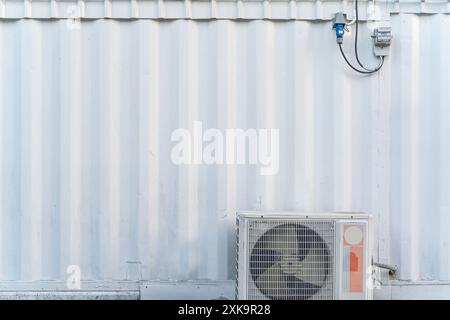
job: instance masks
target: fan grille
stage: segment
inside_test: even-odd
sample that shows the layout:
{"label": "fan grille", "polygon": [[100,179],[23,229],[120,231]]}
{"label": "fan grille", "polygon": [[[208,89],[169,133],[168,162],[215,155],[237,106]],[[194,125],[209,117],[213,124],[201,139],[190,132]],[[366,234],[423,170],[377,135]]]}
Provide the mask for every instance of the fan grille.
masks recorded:
{"label": "fan grille", "polygon": [[335,220],[297,220],[255,220],[249,222],[248,279],[248,299],[310,300],[329,300],[334,298],[334,276]]}

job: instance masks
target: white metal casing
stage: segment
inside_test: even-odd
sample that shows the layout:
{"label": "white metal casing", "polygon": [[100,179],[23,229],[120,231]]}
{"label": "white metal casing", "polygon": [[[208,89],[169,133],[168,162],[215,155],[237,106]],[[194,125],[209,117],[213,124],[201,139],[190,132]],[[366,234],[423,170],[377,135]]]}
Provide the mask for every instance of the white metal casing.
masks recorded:
{"label": "white metal casing", "polygon": [[[248,281],[252,281],[249,277],[249,253],[252,248],[249,248],[249,223],[253,221],[283,221],[290,220],[297,222],[324,221],[330,220],[335,222],[335,227],[334,256],[334,281],[333,285],[334,299],[339,300],[360,300],[365,299],[369,300],[373,298],[372,259],[373,233],[373,221],[371,215],[364,213],[337,212],[335,213],[307,213],[285,212],[242,212],[237,214],[237,269],[236,298],[242,300],[248,300]],[[362,267],[359,271],[362,275],[362,286],[360,292],[353,292],[347,284],[351,276],[349,268],[350,266],[349,255],[344,253],[348,248],[352,246],[345,242],[345,232],[349,226],[356,226],[362,228],[362,240],[356,247],[361,247],[363,256]]]}

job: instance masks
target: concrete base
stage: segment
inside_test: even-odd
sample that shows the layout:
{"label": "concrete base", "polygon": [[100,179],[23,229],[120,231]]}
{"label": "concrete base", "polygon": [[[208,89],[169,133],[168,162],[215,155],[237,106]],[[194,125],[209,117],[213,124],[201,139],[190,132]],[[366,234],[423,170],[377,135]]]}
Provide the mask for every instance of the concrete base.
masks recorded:
{"label": "concrete base", "polygon": [[235,281],[181,281],[179,282],[150,282],[141,286],[141,299],[146,300],[223,300],[221,299],[231,300],[235,299]]}
{"label": "concrete base", "polygon": [[[185,282],[152,282],[141,286],[141,299],[151,299],[172,300],[183,299],[192,300],[205,299],[209,300],[214,299],[227,299],[231,300],[235,299],[235,281],[187,281]],[[374,300],[401,300],[416,299],[420,300],[435,299],[450,299],[450,282],[414,282],[393,281],[384,285],[379,289],[374,289]]]}
{"label": "concrete base", "polygon": [[[139,299],[146,300],[194,300],[235,299],[235,281],[210,281],[153,281],[149,282],[129,281],[92,281],[82,282],[81,290],[68,291],[64,282],[47,281],[29,282],[7,281],[0,281],[0,300],[135,300]],[[418,282],[392,281],[387,284],[382,285],[380,289],[374,289],[374,300],[401,300],[416,299],[420,300],[435,299],[450,299],[450,282]]]}
{"label": "concrete base", "polygon": [[68,290],[65,282],[61,281],[12,281],[0,281],[0,300],[135,300],[139,299],[140,295],[139,287],[140,283],[137,281],[82,281],[80,290]]}
{"label": "concrete base", "polygon": [[450,282],[439,282],[431,281],[433,282],[423,281],[418,282],[396,281],[392,281],[387,285],[383,285],[380,289],[374,290],[374,299],[379,300],[446,300],[450,299]]}
{"label": "concrete base", "polygon": [[0,291],[0,300],[139,300],[139,291],[75,291],[69,291],[71,292],[63,291],[4,291]]}

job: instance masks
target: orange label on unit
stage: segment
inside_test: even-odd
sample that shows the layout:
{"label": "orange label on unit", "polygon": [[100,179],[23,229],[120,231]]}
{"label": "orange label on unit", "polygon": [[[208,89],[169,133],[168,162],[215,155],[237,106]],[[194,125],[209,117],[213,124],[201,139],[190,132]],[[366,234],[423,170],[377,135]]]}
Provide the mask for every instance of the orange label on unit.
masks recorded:
{"label": "orange label on unit", "polygon": [[349,270],[348,285],[348,291],[354,293],[358,293],[363,291],[363,282],[364,272],[363,268],[364,256],[364,235],[362,226],[354,225],[344,225],[344,246],[347,247],[348,257],[348,265]]}

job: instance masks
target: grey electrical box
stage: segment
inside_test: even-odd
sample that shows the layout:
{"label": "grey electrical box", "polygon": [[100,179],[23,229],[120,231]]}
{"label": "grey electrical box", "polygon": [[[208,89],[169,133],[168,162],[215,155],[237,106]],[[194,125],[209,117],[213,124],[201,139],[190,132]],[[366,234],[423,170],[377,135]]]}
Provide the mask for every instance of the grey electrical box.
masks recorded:
{"label": "grey electrical box", "polygon": [[374,41],[374,54],[377,56],[385,56],[389,54],[389,47],[391,43],[392,36],[390,27],[380,27],[375,29],[372,36]]}

